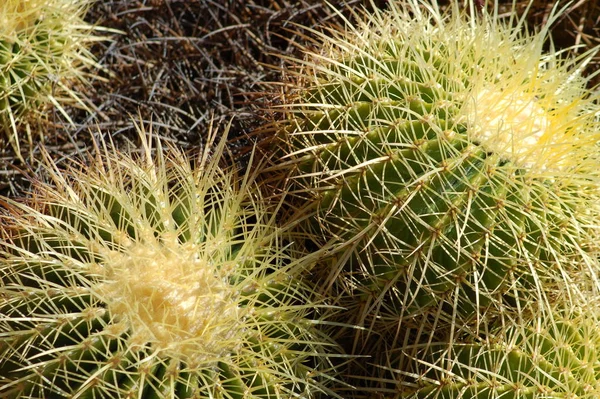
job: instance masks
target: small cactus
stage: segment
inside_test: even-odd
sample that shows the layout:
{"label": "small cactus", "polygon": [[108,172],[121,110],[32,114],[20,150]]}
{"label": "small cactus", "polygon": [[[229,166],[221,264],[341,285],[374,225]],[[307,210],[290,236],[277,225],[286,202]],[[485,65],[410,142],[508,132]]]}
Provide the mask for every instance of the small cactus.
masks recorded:
{"label": "small cactus", "polygon": [[[591,252],[597,227],[598,183],[598,142],[600,134],[597,106],[580,73],[586,59],[564,60],[555,52],[543,52],[547,26],[536,34],[526,33],[522,20],[500,18],[496,8],[488,13],[471,3],[466,9],[454,1],[448,13],[442,12],[434,1],[411,0],[406,2],[390,2],[388,10],[354,15],[357,21],[316,34],[315,49],[305,49],[306,58],[289,60],[290,87],[282,101],[287,118],[274,124],[284,132],[280,147],[285,155],[270,171],[287,171],[299,200],[292,205],[312,235],[323,237],[314,247],[333,254],[318,273],[347,310],[342,317],[365,327],[372,334],[387,333],[400,343],[402,327],[413,328],[428,340],[445,324],[457,330],[467,326],[476,327],[485,319],[501,318],[511,309],[518,313],[546,302],[546,288],[567,284],[575,273],[598,273]],[[555,10],[550,23],[561,14]]]}
{"label": "small cactus", "polygon": [[85,74],[83,68],[95,64],[88,48],[96,38],[91,33],[94,28],[83,21],[83,17],[90,3],[89,0],[3,0],[0,4],[0,125],[4,133],[15,149],[19,152],[19,133],[29,118],[43,119],[45,105],[53,105],[69,119],[62,107],[67,103],[85,105],[71,88],[73,81],[85,81]]}
{"label": "small cactus", "polygon": [[325,370],[330,366],[326,350],[334,345],[317,331],[311,315],[320,305],[298,274],[311,257],[299,258],[285,247],[284,233],[276,227],[268,204],[258,197],[253,176],[217,166],[226,142],[221,140],[213,154],[204,150],[194,163],[175,148],[153,147],[145,138],[141,157],[118,152],[97,158],[90,167],[75,164],[63,172],[47,161],[52,183],[38,182],[30,205],[5,199],[0,231],[0,315],[0,397],[5,398],[272,398],[311,397],[317,392],[325,391]]}

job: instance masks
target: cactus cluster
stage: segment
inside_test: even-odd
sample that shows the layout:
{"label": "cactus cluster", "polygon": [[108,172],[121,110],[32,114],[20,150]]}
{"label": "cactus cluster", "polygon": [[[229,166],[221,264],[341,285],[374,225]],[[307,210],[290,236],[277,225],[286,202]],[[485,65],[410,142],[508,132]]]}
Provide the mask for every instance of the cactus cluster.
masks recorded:
{"label": "cactus cluster", "polygon": [[[564,11],[556,8],[538,33],[527,32],[524,18],[501,17],[497,2],[489,10],[474,1],[454,1],[444,10],[433,0],[397,0],[376,11],[354,12],[351,19],[334,9],[345,25],[317,30],[302,59],[286,58],[288,81],[278,101],[283,115],[255,133],[277,132],[274,152],[242,172],[226,154],[226,134],[210,133],[206,147],[191,158],[173,146],[164,146],[140,127],[140,151],[119,150],[103,142],[96,149],[98,155],[60,167],[47,156],[28,201],[0,200],[0,398],[184,398],[263,399],[337,397],[413,399],[592,399],[600,396],[600,338],[598,241],[600,237],[600,121],[597,95],[585,87],[588,79],[581,74],[589,53],[573,59],[545,47],[549,27]],[[13,130],[27,108],[58,100],[48,89],[66,75],[50,66],[86,62],[79,22],[86,0],[7,0],[2,15],[19,15],[0,26],[0,123]],[[57,37],[50,33],[64,32],[67,19],[72,27],[71,36]],[[68,61],[55,62],[68,46]]]}
{"label": "cactus cluster", "polygon": [[44,119],[44,105],[55,105],[59,111],[64,113],[63,107],[66,103],[84,105],[80,97],[71,87],[74,81],[86,81],[84,68],[94,64],[93,58],[88,48],[95,39],[91,34],[93,27],[82,20],[90,2],[86,0],[3,0],[0,4],[0,125],[4,133],[15,149],[19,149],[18,132],[23,130],[28,119]]}
{"label": "cactus cluster", "polygon": [[213,155],[208,149],[192,161],[174,148],[151,147],[149,140],[142,140],[143,154],[110,152],[85,167],[75,164],[64,172],[47,163],[52,182],[38,183],[30,205],[12,201],[6,206],[10,213],[2,217],[0,333],[0,397],[7,398],[91,397],[98,398],[273,398],[308,397],[325,390],[323,373],[329,366],[327,350],[335,346],[315,329],[314,309],[320,305],[298,273],[311,258],[297,256],[286,248],[284,233],[276,227],[268,203],[259,199],[252,174],[238,174],[235,168],[218,168],[226,140],[221,140]]}

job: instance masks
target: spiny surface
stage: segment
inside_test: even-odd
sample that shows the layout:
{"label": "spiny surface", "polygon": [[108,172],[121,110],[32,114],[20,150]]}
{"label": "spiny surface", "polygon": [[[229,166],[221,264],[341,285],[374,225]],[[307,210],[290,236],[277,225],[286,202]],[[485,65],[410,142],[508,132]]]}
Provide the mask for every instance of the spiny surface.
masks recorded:
{"label": "spiny surface", "polygon": [[524,32],[523,21],[512,17],[503,21],[494,10],[479,12],[471,2],[471,16],[455,3],[448,14],[443,14],[433,2],[414,0],[406,6],[393,1],[388,11],[355,15],[358,21],[317,36],[314,50],[307,49],[305,60],[290,60],[291,85],[283,101],[288,118],[277,127],[286,133],[281,145],[284,156],[272,170],[289,170],[300,200],[294,204],[303,220],[311,210],[316,221],[306,225],[313,237],[323,236],[315,246],[336,254],[318,272],[347,311],[342,317],[367,327],[368,334],[387,333],[400,343],[402,327],[413,327],[426,337],[444,325],[457,329],[478,325],[485,318],[498,318],[508,309],[520,313],[524,306],[539,307],[547,301],[546,289],[568,283],[575,273],[597,273],[592,253],[598,223],[595,217],[599,202],[597,144],[600,134],[596,101],[580,75],[586,59],[562,60],[557,53],[543,51],[546,29],[534,35]]}
{"label": "spiny surface", "polygon": [[[600,394],[600,340],[597,305],[584,304],[567,309],[563,308],[531,320],[524,326],[515,325],[491,333],[489,337],[475,342],[456,342],[447,346],[441,345],[428,348],[429,352],[419,363],[410,373],[396,370],[398,379],[398,390],[403,393],[391,396],[396,398],[429,399],[529,399],[556,398],[587,399],[597,398]],[[424,358],[431,359],[428,363]]]}
{"label": "spiny surface", "polygon": [[[89,4],[89,0],[3,0],[0,4],[0,126],[17,152],[19,152],[19,142],[18,133],[27,130],[23,127],[28,121],[43,120],[45,115],[44,107],[48,105],[56,106],[59,111],[64,113],[63,106],[69,103],[85,109],[83,101],[72,89],[73,83],[87,80],[84,69],[95,64],[89,50],[92,42],[99,39],[92,36],[93,27],[84,22],[83,18]],[[34,130],[30,127],[27,134]],[[32,138],[28,137],[31,145]]]}
{"label": "spiny surface", "polygon": [[0,276],[0,396],[10,398],[89,397],[122,398],[267,398],[310,397],[324,389],[322,374],[328,365],[326,350],[329,341],[317,332],[309,314],[319,304],[311,301],[311,291],[298,276],[304,262],[284,248],[284,234],[274,226],[268,205],[258,198],[252,175],[238,175],[235,170],[217,167],[226,142],[222,139],[214,154],[204,151],[193,161],[173,149],[154,148],[143,139],[144,157],[126,153],[107,154],[87,167],[75,164],[64,172],[47,163],[53,183],[38,183],[30,205],[9,201],[2,220]]}

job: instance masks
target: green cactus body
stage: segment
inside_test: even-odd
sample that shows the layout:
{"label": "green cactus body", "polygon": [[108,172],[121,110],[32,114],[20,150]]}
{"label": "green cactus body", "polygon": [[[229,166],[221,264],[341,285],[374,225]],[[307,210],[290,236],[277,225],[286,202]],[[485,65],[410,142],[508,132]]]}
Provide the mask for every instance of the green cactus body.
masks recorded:
{"label": "green cactus body", "polygon": [[89,4],[88,0],[5,0],[0,7],[0,125],[15,148],[19,149],[18,134],[22,124],[30,120],[43,118],[43,107],[50,104],[57,106],[60,112],[64,112],[62,105],[79,103],[81,107],[83,102],[75,92],[69,88],[74,81],[84,81],[83,68],[95,64],[88,48],[96,38],[91,35],[92,28],[82,20]]}
{"label": "green cactus body", "polygon": [[195,164],[174,150],[152,149],[145,143],[145,156],[136,161],[126,154],[110,155],[88,167],[74,166],[63,173],[49,168],[54,184],[40,184],[30,207],[12,202],[2,220],[4,236],[0,261],[0,398],[45,398],[55,397],[100,398],[271,398],[310,397],[325,390],[323,373],[328,364],[326,349],[334,346],[314,328],[318,322],[310,317],[318,303],[298,274],[304,264],[283,246],[283,233],[275,226],[267,204],[258,199],[252,176],[216,166],[224,147],[224,140],[210,157],[207,149]]}
{"label": "green cactus body", "polygon": [[438,359],[432,363],[422,362],[420,368],[423,373],[417,382],[404,374],[400,378],[401,393],[395,398],[428,399],[523,399],[562,398],[592,399],[600,396],[600,365],[599,361],[600,339],[596,309],[585,307],[559,311],[533,321],[527,326],[511,326],[494,334],[485,342],[455,344],[430,353],[432,359]]}
{"label": "green cactus body", "polygon": [[593,102],[585,88],[585,80],[572,70],[580,61],[560,61],[555,54],[542,54],[545,31],[535,36],[519,33],[523,26],[504,25],[496,15],[465,16],[456,4],[452,13],[444,15],[431,3],[413,1],[405,10],[392,2],[390,10],[357,16],[362,22],[322,34],[319,52],[308,51],[305,60],[293,60],[297,68],[291,86],[284,140],[285,162],[275,167],[289,169],[299,197],[307,198],[316,216],[308,228],[320,247],[335,253],[320,273],[337,292],[348,312],[343,316],[376,332],[389,330],[394,335],[403,321],[460,327],[499,314],[492,309],[511,308],[520,311],[525,304],[543,304],[545,287],[563,284],[573,274],[594,268],[589,246],[594,233],[593,210],[598,203],[596,143],[600,132]]}

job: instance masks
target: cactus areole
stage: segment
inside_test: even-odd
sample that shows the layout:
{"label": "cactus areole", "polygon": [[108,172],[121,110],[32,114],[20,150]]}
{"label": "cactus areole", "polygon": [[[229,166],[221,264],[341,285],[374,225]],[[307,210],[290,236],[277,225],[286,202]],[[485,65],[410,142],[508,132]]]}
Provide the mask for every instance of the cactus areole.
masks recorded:
{"label": "cactus areole", "polygon": [[364,321],[370,311],[390,311],[399,317],[438,313],[438,305],[451,313],[450,321],[481,316],[491,306],[513,306],[525,299],[543,300],[543,284],[559,283],[568,273],[587,269],[592,259],[587,255],[593,209],[598,203],[597,174],[599,125],[585,79],[579,75],[582,59],[566,60],[542,50],[547,31],[526,34],[522,20],[502,19],[494,12],[472,15],[455,4],[451,12],[442,13],[434,3],[414,0],[406,7],[390,2],[390,10],[354,15],[359,22],[347,22],[345,29],[331,29],[321,35],[315,50],[307,49],[304,60],[292,60],[291,88],[287,93],[283,167],[290,168],[298,192],[316,211],[316,221],[307,227],[323,236],[320,246],[331,244],[351,253],[324,275],[346,279],[342,286],[352,289],[352,298],[363,297],[366,311],[356,318]]}

